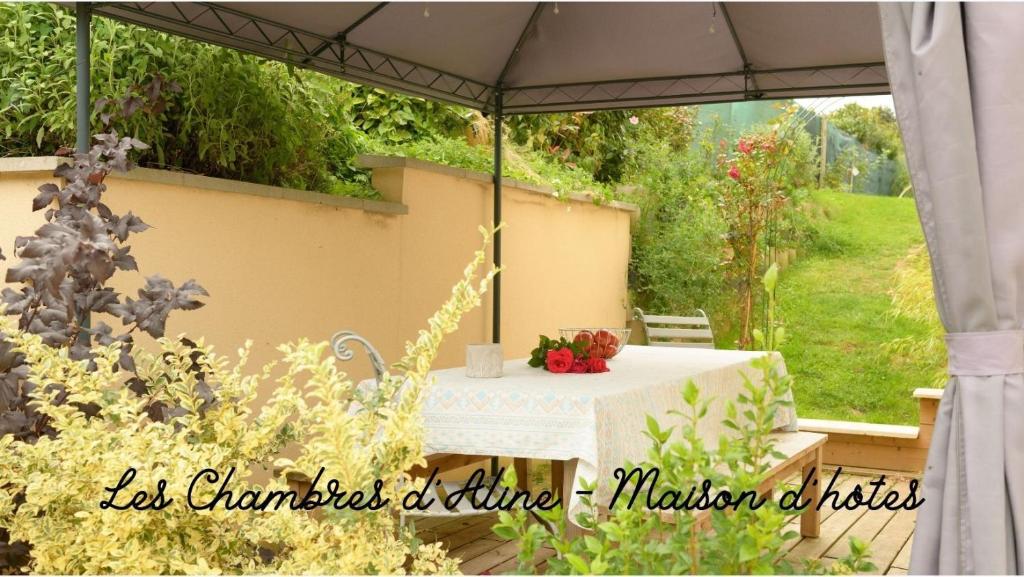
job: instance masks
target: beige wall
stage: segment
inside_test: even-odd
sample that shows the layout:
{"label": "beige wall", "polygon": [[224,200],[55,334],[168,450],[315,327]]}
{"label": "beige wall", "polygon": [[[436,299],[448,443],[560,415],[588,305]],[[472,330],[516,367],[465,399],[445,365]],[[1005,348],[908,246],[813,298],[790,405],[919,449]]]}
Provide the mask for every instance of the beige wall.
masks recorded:
{"label": "beige wall", "polygon": [[[374,183],[389,202],[369,202],[153,170],[137,170],[126,177],[109,179],[108,202],[116,212],[133,211],[154,227],[132,240],[133,251],[142,267],[140,274],[120,273],[117,288],[134,293],[145,275],[159,273],[178,283],[194,277],[211,293],[206,308],[173,314],[167,333],[203,336],[223,353],[231,353],[248,338],[254,340],[254,364],[272,360],[275,345],[302,337],[323,341],[342,327],[358,331],[376,344],[389,362],[394,361],[447,295],[480,242],[477,226],[490,223],[492,191],[488,176],[405,159],[370,157],[363,161],[374,169]],[[554,334],[562,326],[623,326],[627,315],[626,284],[631,206],[596,206],[585,200],[559,201],[548,192],[509,181],[504,186],[503,340],[507,358],[526,357],[539,332]],[[28,210],[37,185],[50,179],[55,160],[49,159],[0,159],[0,245],[10,260],[14,235],[30,234],[42,219]],[[463,321],[462,328],[445,343],[437,367],[463,365],[465,344],[490,340],[490,301]],[[352,368],[357,377],[367,375],[365,362]]]}

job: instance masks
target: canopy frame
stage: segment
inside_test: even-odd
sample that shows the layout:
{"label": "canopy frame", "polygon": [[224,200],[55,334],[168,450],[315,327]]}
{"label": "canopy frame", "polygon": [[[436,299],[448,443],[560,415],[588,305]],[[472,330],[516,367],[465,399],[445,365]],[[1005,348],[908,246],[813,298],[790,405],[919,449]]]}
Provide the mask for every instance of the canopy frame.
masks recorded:
{"label": "canopy frame", "polygon": [[[888,94],[884,62],[878,61],[797,67],[755,68],[738,34],[732,15],[724,2],[711,3],[721,13],[742,65],[739,69],[713,73],[652,76],[543,84],[508,85],[506,78],[548,2],[537,2],[497,81],[469,77],[406,58],[402,58],[350,42],[348,37],[387,7],[389,2],[376,3],[346,28],[330,37],[220,4],[207,2],[168,2],[174,10],[169,14],[151,11],[152,2],[98,3],[93,9],[96,13],[137,25],[286,62],[356,82],[429,99],[446,101],[494,114],[496,93],[500,88],[504,93],[504,114],[589,110],[600,107],[634,108],[759,99],[778,94],[790,96],[800,92],[812,97],[833,89],[855,90],[857,94]],[[819,73],[826,79],[825,83],[798,87],[790,83],[774,88],[759,87],[758,79],[796,72]],[[257,31],[259,40],[242,37],[237,33],[249,29]],[[829,71],[844,71],[846,80],[830,76]],[[639,88],[649,94],[642,96],[624,96]],[[696,80],[704,81],[699,87],[691,83]]]}
{"label": "canopy frame", "polygon": [[[889,93],[884,61],[777,68],[755,68],[747,53],[726,3],[712,2],[713,11],[720,11],[742,65],[740,69],[701,74],[686,74],[510,86],[507,79],[549,2],[536,2],[495,82],[477,79],[352,43],[348,37],[390,5],[387,1],[374,3],[346,27],[331,37],[213,2],[168,2],[173,11],[156,12],[154,2],[76,3],[77,23],[76,39],[77,109],[77,145],[80,150],[87,149],[89,140],[89,22],[93,13],[163,32],[221,46],[339,77],[345,80],[472,108],[494,116],[493,217],[496,225],[501,223],[503,123],[506,115],[592,110],[599,108],[638,108],[752,100],[773,97],[820,96],[831,91],[860,95]],[[501,274],[494,276],[492,302],[492,341],[498,343],[501,336]],[[797,72],[825,76],[825,83],[798,86],[779,75]],[[494,233],[492,249],[494,266],[501,267],[501,230]],[[251,28],[259,33],[253,38],[238,33]],[[758,79],[774,79],[773,87],[762,86]]]}

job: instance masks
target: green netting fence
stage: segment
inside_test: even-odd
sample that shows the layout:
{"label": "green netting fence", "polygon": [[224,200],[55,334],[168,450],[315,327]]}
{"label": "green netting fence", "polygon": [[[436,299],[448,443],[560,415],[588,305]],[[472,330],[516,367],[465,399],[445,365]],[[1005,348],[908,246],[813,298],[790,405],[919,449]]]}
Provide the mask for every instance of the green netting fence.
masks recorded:
{"label": "green netting fence", "polygon": [[[876,195],[899,195],[906,185],[905,174],[897,160],[890,159],[866,149],[857,139],[832,125],[826,123],[824,183],[829,186],[857,193]],[[726,103],[699,106],[698,121],[701,128],[710,132],[709,136],[716,141],[723,138],[730,139],[755,125],[766,123],[778,116],[789,102],[758,101],[754,102]],[[804,127],[820,147],[822,138],[822,116],[812,115]]]}

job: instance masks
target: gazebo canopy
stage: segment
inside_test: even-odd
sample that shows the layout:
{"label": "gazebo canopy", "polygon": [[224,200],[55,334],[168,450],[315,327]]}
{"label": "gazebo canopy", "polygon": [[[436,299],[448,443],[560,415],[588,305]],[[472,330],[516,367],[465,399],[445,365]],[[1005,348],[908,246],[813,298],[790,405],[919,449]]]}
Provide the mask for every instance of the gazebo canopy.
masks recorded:
{"label": "gazebo canopy", "polygon": [[754,99],[879,94],[888,92],[878,8],[876,3],[727,3],[541,2],[452,3],[430,2],[266,2],[216,3],[196,2],[94,3],[94,13],[278,60],[358,82],[487,111],[495,110],[495,95],[501,90],[504,114],[691,104]]}
{"label": "gazebo canopy", "polygon": [[[880,94],[889,92],[878,5],[874,3],[574,2],[104,2],[78,5],[78,149],[88,149],[89,103],[89,17],[94,13],[334,75],[347,80],[474,108],[494,114],[493,223],[502,223],[502,118],[511,114],[664,106],[762,99]],[[501,337],[501,275],[492,284],[492,326],[494,343]],[[494,234],[493,262],[501,265],[501,231]]]}

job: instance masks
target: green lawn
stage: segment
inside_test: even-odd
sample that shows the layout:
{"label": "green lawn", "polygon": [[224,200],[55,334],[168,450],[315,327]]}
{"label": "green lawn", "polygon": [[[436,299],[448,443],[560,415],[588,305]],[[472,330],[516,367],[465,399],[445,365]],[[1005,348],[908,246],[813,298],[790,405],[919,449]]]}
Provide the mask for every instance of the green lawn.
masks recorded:
{"label": "green lawn", "polygon": [[891,318],[889,289],[895,265],[911,248],[924,243],[913,200],[824,192],[815,193],[813,200],[819,211],[819,237],[780,277],[778,293],[780,314],[786,327],[787,340],[781,348],[788,370],[795,377],[794,391],[800,417],[916,425],[917,413],[911,394],[915,388],[932,386],[934,373],[927,363],[911,362],[888,353],[882,345],[899,337],[927,335],[926,324],[902,318]]}

